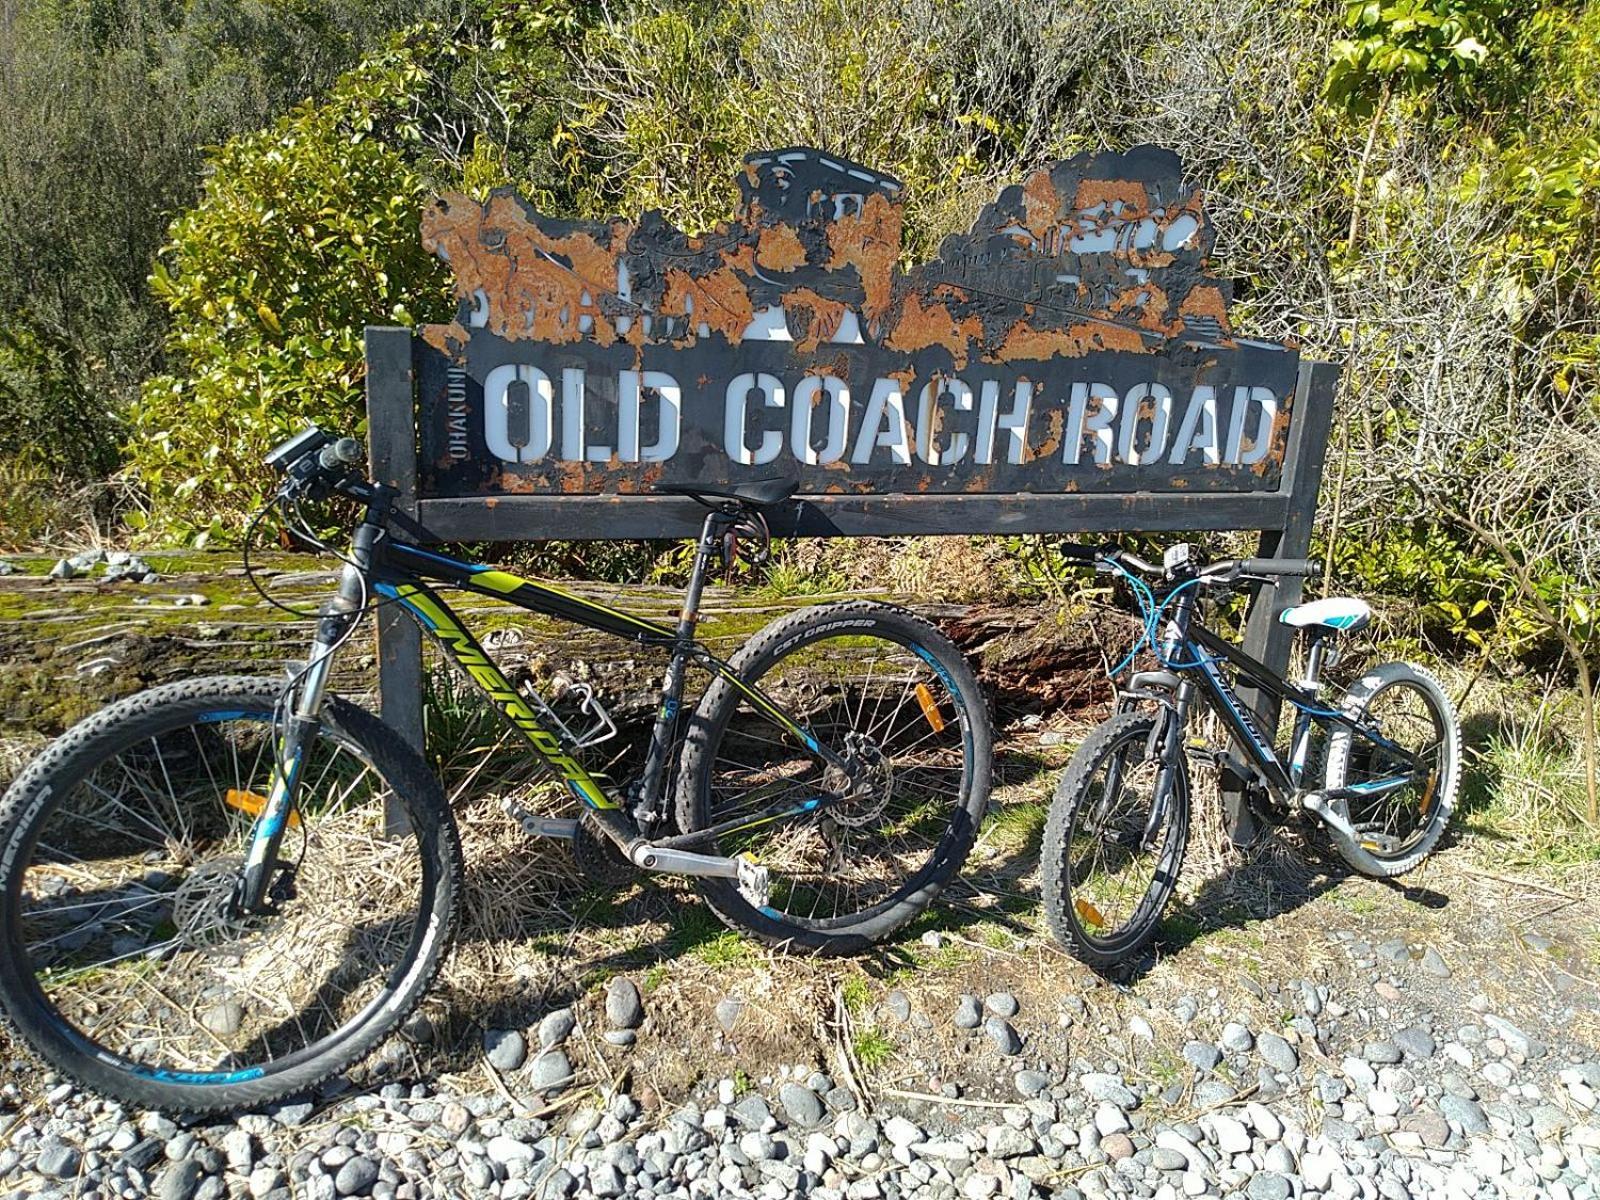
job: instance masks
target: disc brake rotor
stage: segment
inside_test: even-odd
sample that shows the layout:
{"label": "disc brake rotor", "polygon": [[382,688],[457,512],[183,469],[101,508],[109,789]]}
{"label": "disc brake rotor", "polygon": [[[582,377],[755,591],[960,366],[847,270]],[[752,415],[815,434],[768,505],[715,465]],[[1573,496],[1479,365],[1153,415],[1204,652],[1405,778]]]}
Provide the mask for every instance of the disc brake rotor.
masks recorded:
{"label": "disc brake rotor", "polygon": [[231,946],[257,930],[262,923],[262,918],[237,912],[235,897],[244,861],[235,855],[209,861],[191,871],[173,894],[173,919],[179,939],[191,948],[202,950],[218,950]]}
{"label": "disc brake rotor", "polygon": [[837,793],[844,793],[844,798],[828,808],[826,816],[843,828],[861,828],[878,821],[887,808],[893,792],[893,767],[878,745],[863,734],[852,732],[846,735],[845,744],[849,761],[855,770],[851,776],[836,768],[830,768],[824,775],[823,786]]}

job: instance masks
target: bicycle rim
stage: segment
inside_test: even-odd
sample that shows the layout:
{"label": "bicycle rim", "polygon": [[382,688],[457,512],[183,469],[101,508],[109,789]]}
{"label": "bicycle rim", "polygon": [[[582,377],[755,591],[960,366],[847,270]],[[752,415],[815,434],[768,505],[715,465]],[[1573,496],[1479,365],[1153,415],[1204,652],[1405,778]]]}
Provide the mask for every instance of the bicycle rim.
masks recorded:
{"label": "bicycle rim", "polygon": [[[1417,783],[1371,795],[1356,794],[1346,801],[1351,823],[1366,850],[1379,859],[1403,858],[1426,838],[1446,784],[1448,741],[1453,735],[1451,724],[1426,690],[1410,680],[1402,679],[1388,683],[1368,699],[1363,714],[1365,722],[1380,732],[1385,739],[1412,753],[1420,762],[1425,776]],[[1414,769],[1403,760],[1358,733],[1353,733],[1342,786],[1355,787]]]}
{"label": "bicycle rim", "polygon": [[299,809],[285,832],[269,915],[240,916],[229,903],[250,830],[273,776],[271,714],[230,708],[194,710],[150,713],[86,769],[52,783],[50,797],[24,830],[9,894],[8,938],[38,1002],[80,1049],[140,1077],[166,1083],[237,1084],[295,1065],[348,1038],[386,1005],[428,933],[424,897],[430,881],[414,836],[384,837],[383,814],[388,787],[360,746],[328,727],[305,748]]}
{"label": "bicycle rim", "polygon": [[1146,756],[1148,725],[1141,723],[1112,742],[1095,762],[1069,819],[1066,847],[1066,915],[1084,941],[1100,951],[1140,942],[1155,924],[1175,881],[1175,852],[1179,849],[1181,809],[1188,799],[1182,768],[1175,768],[1172,789],[1158,824],[1152,827],[1152,808],[1162,762]]}
{"label": "bicycle rim", "polygon": [[[741,698],[728,717],[705,778],[706,824],[718,824],[775,808],[787,815],[718,837],[720,854],[751,854],[768,869],[772,889],[765,915],[818,930],[838,929],[861,922],[943,875],[943,859],[963,837],[974,770],[970,713],[952,678],[931,653],[906,635],[859,626],[845,631],[822,633],[786,648],[754,681],[776,706],[801,723],[819,743],[862,767],[862,784],[852,789],[839,771],[826,767],[801,740],[775,723],[759,704]],[[823,798],[847,792],[851,798],[815,812]]]}

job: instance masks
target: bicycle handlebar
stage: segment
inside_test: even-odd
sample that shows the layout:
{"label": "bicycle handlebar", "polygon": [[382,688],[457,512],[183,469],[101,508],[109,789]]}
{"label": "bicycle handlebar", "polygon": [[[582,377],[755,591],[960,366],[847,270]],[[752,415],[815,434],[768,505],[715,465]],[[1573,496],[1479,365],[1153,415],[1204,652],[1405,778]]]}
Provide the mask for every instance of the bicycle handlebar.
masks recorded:
{"label": "bicycle handlebar", "polygon": [[1177,576],[1166,568],[1146,561],[1113,545],[1096,547],[1064,542],[1059,548],[1063,556],[1099,570],[1110,570],[1113,564],[1136,574],[1164,578],[1192,577],[1201,581],[1202,585],[1213,584],[1225,585],[1244,580],[1274,583],[1281,577],[1306,577],[1314,574],[1317,568],[1310,560],[1281,558],[1253,558],[1221,560],[1195,568],[1184,576]]}

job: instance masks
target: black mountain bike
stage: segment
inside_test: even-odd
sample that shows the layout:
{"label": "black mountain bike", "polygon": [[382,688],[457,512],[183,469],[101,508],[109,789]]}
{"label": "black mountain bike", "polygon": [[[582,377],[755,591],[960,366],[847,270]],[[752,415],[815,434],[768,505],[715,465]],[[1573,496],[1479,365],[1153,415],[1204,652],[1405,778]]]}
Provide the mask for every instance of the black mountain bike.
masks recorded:
{"label": "black mountain bike", "polygon": [[[1258,818],[1278,824],[1297,812],[1309,812],[1325,826],[1337,851],[1354,870],[1375,877],[1396,876],[1414,868],[1434,848],[1448,823],[1459,781],[1460,733],[1454,709],[1439,682],[1421,667],[1395,661],[1371,667],[1332,705],[1320,697],[1322,669],[1339,660],[1339,638],[1368,624],[1371,610],[1360,599],[1331,598],[1283,609],[1278,618],[1307,638],[1305,676],[1296,686],[1199,624],[1199,599],[1313,572],[1305,560],[1247,559],[1197,565],[1187,544],[1168,549],[1161,569],[1118,549],[1065,548],[1073,557],[1125,579],[1145,616],[1143,635],[1112,675],[1117,676],[1146,644],[1155,651],[1159,669],[1134,672],[1120,691],[1115,713],[1083,741],[1061,780],[1046,822],[1041,873],[1047,916],[1055,936],[1085,963],[1104,968],[1139,952],[1151,939],[1177,880],[1188,836],[1191,796],[1188,759],[1194,755],[1218,767],[1225,787],[1240,790]],[[1296,709],[1289,749],[1280,754],[1223,669]],[[1197,702],[1210,706],[1247,760],[1241,761],[1230,749],[1192,741],[1185,734]]]}
{"label": "black mountain bike", "polygon": [[[284,477],[271,505],[313,543],[299,504],[342,495],[361,506],[336,595],[324,605],[311,653],[286,681],[233,677],[176,682],[121,700],[72,728],[30,765],[0,801],[0,1000],[23,1038],[64,1073],[105,1094],[165,1110],[218,1111],[253,1106],[305,1089],[363,1057],[407,1015],[436,975],[455,929],[462,862],[458,831],[437,779],[397,731],[327,687],[334,656],[377,603],[399,604],[482,690],[580,804],[580,818],[562,821],[513,810],[529,833],[570,837],[579,863],[606,880],[629,868],[697,877],[706,900],[723,920],[772,945],[817,953],[855,952],[887,936],[925,909],[967,858],[990,789],[991,731],[986,705],[962,654],[930,624],[905,610],[869,601],[823,604],[776,619],[725,662],[694,640],[707,571],[739,539],[760,554],[767,543],[762,510],[787,501],[795,485],[778,480],[673,489],[708,508],[679,620],[671,629],[540,583],[405,544],[390,533],[416,524],[395,509],[393,491],[363,477],[360,444],[311,429],[278,447],[268,460]],[[430,580],[666,650],[670,656],[640,776],[621,787],[584,769],[578,753],[616,730],[599,699],[579,683],[555,704],[512,685],[430,584]],[[693,712],[680,715],[686,671],[695,664],[713,678]]]}

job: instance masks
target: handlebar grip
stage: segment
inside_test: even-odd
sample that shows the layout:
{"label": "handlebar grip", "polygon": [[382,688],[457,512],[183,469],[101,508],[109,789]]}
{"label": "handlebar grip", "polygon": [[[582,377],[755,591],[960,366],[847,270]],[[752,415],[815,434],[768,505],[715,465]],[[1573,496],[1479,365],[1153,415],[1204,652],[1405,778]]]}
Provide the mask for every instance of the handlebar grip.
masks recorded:
{"label": "handlebar grip", "polygon": [[1312,576],[1318,570],[1317,565],[1306,559],[1249,558],[1240,561],[1239,568],[1242,573],[1253,575],[1270,575],[1300,577]]}
{"label": "handlebar grip", "polygon": [[1060,544],[1058,548],[1063,557],[1087,564],[1095,563],[1101,556],[1102,550],[1096,547],[1065,542]]}
{"label": "handlebar grip", "polygon": [[319,453],[319,463],[325,469],[331,470],[343,466],[349,466],[362,462],[364,458],[364,449],[355,438],[344,437],[323,447]]}

